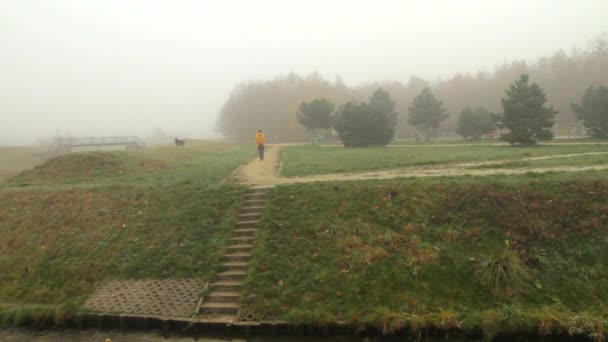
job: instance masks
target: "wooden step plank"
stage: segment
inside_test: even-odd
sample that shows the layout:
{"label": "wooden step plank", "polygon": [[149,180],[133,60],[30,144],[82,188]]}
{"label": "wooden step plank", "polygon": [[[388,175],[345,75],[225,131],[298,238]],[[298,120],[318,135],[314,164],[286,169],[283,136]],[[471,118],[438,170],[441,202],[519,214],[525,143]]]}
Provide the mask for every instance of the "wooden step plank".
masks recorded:
{"label": "wooden step plank", "polygon": [[257,191],[253,192],[249,192],[245,194],[245,197],[248,198],[257,198],[264,197],[268,195],[268,192],[262,191]]}
{"label": "wooden step plank", "polygon": [[256,225],[260,223],[260,220],[242,220],[237,222],[237,225],[243,225],[252,224]]}
{"label": "wooden step plank", "polygon": [[230,270],[232,271],[227,271],[218,273],[217,276],[218,280],[239,280],[245,277],[247,273],[246,271],[242,270]]}
{"label": "wooden step plank", "polygon": [[231,238],[231,242],[232,241],[236,243],[249,243],[254,240],[252,236],[242,236],[240,237],[235,237]]}
{"label": "wooden step plank", "polygon": [[240,221],[236,223],[236,226],[242,228],[252,228],[257,226],[261,221],[259,220],[243,220],[245,221]]}
{"label": "wooden step plank", "polygon": [[235,291],[213,291],[205,297],[205,301],[210,302],[219,302],[238,303],[240,300],[240,293]]}
{"label": "wooden step plank", "polygon": [[238,228],[232,231],[235,233],[240,234],[253,233],[254,233],[258,230],[255,228]]}
{"label": "wooden step plank", "polygon": [[255,206],[251,206],[243,207],[242,206],[241,211],[251,212],[252,211],[262,211],[266,208],[263,206],[257,206],[253,205]]}
{"label": "wooden step plank", "polygon": [[248,262],[251,258],[252,257],[251,253],[237,252],[239,253],[234,253],[226,254],[221,257],[221,259],[225,261],[238,262]]}
{"label": "wooden step plank", "polygon": [[231,250],[234,249],[249,248],[253,248],[253,244],[241,243],[237,244],[231,245],[230,244],[227,248]]}
{"label": "wooden step plank", "polygon": [[223,263],[222,262],[222,267],[247,267],[249,263],[245,262],[232,261],[228,261]]}
{"label": "wooden step plank", "polygon": [[241,213],[237,216],[242,219],[253,218],[259,218],[263,215],[262,214],[261,212],[249,212],[247,213]]}
{"label": "wooden step plank", "polygon": [[240,291],[241,288],[243,284],[241,281],[233,280],[227,280],[223,281],[218,281],[210,284],[210,288],[215,291]]}
{"label": "wooden step plank", "polygon": [[250,199],[246,199],[245,202],[246,203],[250,205],[261,205],[265,203],[266,201],[265,199],[257,198],[254,198]]}
{"label": "wooden step plank", "polygon": [[217,276],[243,276],[247,274],[248,273],[246,271],[238,270],[235,271],[227,271],[218,273]]}

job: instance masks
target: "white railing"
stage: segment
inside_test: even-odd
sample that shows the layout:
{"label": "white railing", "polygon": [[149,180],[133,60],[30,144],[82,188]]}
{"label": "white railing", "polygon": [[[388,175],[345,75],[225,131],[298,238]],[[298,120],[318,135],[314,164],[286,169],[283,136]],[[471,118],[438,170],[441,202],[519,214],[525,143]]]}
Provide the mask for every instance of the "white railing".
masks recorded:
{"label": "white railing", "polygon": [[145,148],[145,143],[141,139],[135,136],[117,136],[115,137],[76,137],[58,138],[57,141],[58,145],[65,147],[93,146],[116,145],[132,145],[136,146],[140,148]]}

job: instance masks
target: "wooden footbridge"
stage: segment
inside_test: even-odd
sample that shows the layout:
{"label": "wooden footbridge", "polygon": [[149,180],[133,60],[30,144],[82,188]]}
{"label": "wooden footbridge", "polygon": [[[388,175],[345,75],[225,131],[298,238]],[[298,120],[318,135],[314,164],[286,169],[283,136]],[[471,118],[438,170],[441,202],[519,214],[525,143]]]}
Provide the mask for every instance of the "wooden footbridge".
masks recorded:
{"label": "wooden footbridge", "polygon": [[75,137],[59,138],[57,141],[58,148],[64,152],[71,152],[73,148],[95,148],[100,149],[105,146],[124,146],[125,149],[142,149],[146,147],[145,142],[136,136],[116,136],[114,137]]}

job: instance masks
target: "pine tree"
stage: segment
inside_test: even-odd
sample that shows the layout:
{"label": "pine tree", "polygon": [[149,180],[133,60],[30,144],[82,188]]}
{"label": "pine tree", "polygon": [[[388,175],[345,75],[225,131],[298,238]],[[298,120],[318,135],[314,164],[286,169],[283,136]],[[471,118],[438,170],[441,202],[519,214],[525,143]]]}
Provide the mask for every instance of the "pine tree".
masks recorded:
{"label": "pine tree", "polygon": [[349,102],[340,108],[334,118],[334,128],[338,133],[340,138],[345,146],[349,147],[370,146],[380,146],[387,145],[393,138],[398,115],[394,110],[396,104],[391,98],[389,93],[380,88],[374,92],[368,103],[359,103]]}
{"label": "pine tree", "polygon": [[408,123],[424,130],[426,139],[428,140],[431,128],[437,128],[440,122],[446,119],[449,115],[442,106],[442,102],[435,97],[428,87],[423,89],[421,93],[414,98],[409,108],[409,116]]}
{"label": "pine tree", "polygon": [[509,89],[505,90],[506,96],[502,99],[503,113],[497,115],[498,124],[500,128],[507,128],[510,132],[501,135],[502,139],[512,144],[518,143],[528,145],[536,144],[537,140],[550,140],[554,137],[551,128],[554,123],[554,117],[558,112],[551,107],[545,107],[546,100],[546,96],[543,90],[535,83],[529,86],[529,76],[523,73],[518,80],[511,84]]}
{"label": "pine tree", "polygon": [[581,100],[581,104],[572,104],[572,108],[579,120],[582,120],[585,127],[592,137],[599,138],[608,138],[608,87],[602,86],[596,88],[590,85],[587,89]]}

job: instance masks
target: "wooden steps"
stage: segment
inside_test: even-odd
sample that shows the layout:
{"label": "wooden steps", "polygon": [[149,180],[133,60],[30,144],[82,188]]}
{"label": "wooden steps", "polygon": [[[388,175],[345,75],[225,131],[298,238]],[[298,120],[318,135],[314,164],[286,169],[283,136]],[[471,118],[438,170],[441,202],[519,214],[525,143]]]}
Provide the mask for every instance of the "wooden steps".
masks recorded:
{"label": "wooden steps", "polygon": [[244,207],[239,211],[238,220],[233,231],[232,244],[226,247],[226,252],[221,258],[223,271],[216,275],[216,281],[210,284],[210,291],[204,298],[201,308],[202,315],[227,315],[236,316],[240,307],[240,294],[244,279],[247,275],[248,263],[251,258],[251,252],[254,246],[253,243],[258,224],[260,223],[265,202],[265,198],[268,193],[269,189],[252,189],[246,194]]}

